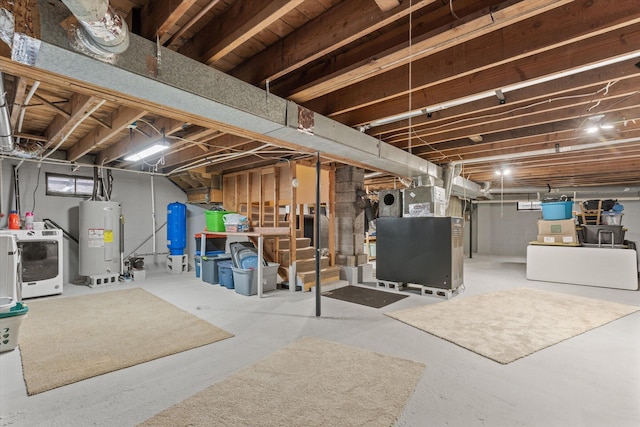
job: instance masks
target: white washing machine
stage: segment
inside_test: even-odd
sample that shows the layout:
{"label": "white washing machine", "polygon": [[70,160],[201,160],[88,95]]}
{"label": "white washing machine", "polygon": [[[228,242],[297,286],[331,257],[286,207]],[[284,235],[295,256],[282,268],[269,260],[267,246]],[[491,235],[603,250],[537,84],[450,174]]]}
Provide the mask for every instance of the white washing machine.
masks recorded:
{"label": "white washing machine", "polygon": [[60,229],[45,229],[43,230],[0,230],[2,234],[8,233],[16,236],[21,255],[21,268],[22,280],[21,295],[22,299],[50,295],[61,294],[63,290],[63,235]]}

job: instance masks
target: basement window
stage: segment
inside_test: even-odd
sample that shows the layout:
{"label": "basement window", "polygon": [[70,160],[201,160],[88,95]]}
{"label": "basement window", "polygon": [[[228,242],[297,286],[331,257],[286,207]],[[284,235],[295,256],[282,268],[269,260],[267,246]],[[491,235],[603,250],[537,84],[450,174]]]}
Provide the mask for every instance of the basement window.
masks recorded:
{"label": "basement window", "polygon": [[[46,173],[46,195],[55,196],[82,197],[92,196],[93,194],[94,181],[92,177],[82,176],[75,176],[58,174]],[[98,181],[99,186],[97,194],[102,196],[102,181],[100,178]]]}
{"label": "basement window", "polygon": [[520,211],[540,211],[541,209],[541,202],[539,201],[518,201],[517,204],[517,210]]}

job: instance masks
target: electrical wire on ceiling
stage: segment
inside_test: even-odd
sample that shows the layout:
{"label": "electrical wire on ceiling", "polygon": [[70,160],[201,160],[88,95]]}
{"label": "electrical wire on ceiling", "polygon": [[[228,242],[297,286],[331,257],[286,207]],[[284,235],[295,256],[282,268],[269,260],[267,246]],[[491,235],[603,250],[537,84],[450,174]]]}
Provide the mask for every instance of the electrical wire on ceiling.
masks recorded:
{"label": "electrical wire on ceiling", "polygon": [[[625,101],[632,97],[637,95],[640,94],[640,91],[636,91],[623,97],[617,100],[611,104],[605,107],[607,108],[604,109],[611,109],[620,103]],[[580,124],[581,125],[577,128],[579,129],[583,126],[585,121],[589,120],[589,119],[594,116],[591,115],[590,116],[585,118]],[[600,106],[600,105],[603,100],[598,100],[597,104],[593,108]],[[592,109],[589,109],[586,111],[591,112]]]}
{"label": "electrical wire on ceiling", "polygon": [[453,0],[449,0],[449,6],[451,15],[456,19],[460,19],[458,15],[455,12],[453,8]]}
{"label": "electrical wire on ceiling", "polygon": [[[594,97],[599,93],[604,91],[608,92],[609,87],[611,86],[611,82],[604,87],[594,92],[582,94],[570,95],[551,98],[541,101],[519,107],[512,108],[508,110],[501,112],[471,117],[464,118],[436,126],[430,126],[426,128],[429,130],[433,130],[440,129],[465,122],[481,120],[498,117],[511,114],[514,112],[531,108],[541,105],[563,100],[575,99],[587,97]],[[388,141],[394,138],[401,137],[405,133],[399,133],[385,138]]]}
{"label": "electrical wire on ceiling", "polygon": [[[202,145],[211,148],[223,149],[232,152],[220,153],[205,157],[206,161],[200,159],[176,169],[169,174],[171,174],[212,164],[218,160],[238,157],[238,154],[245,154],[257,157],[266,160],[281,160],[283,157],[268,157],[260,154],[302,154],[302,152],[290,150],[273,150],[259,153],[249,151],[239,148],[229,147],[191,140],[183,137],[170,135],[165,135],[162,131],[157,129],[153,124],[143,119],[138,119],[147,125],[156,132],[162,135],[166,139],[173,139],[197,145]],[[147,166],[152,167],[157,171],[158,164],[164,164],[164,156],[162,156],[156,164],[150,164],[141,159]],[[271,144],[267,144],[261,148],[271,146]]]}

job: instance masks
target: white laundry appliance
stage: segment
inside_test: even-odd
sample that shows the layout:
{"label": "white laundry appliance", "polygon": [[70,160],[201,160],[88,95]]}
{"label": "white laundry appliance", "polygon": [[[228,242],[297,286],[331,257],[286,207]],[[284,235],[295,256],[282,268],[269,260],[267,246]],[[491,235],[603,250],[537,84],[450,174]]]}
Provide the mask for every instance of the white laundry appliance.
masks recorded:
{"label": "white laundry appliance", "polygon": [[16,236],[20,257],[22,280],[21,293],[22,299],[50,295],[61,294],[63,290],[63,235],[60,229],[45,229],[43,230],[1,230],[0,234],[10,234]]}
{"label": "white laundry appliance", "polygon": [[19,291],[19,252],[16,237],[8,234],[4,235],[0,234],[0,312],[6,312],[16,305],[20,298]]}

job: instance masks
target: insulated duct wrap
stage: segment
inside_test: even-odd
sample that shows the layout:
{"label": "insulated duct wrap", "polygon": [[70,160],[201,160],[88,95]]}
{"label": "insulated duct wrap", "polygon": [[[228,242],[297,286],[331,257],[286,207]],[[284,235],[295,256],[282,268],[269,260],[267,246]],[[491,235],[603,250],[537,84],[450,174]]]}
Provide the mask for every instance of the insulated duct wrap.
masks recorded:
{"label": "insulated duct wrap", "polygon": [[124,53],[129,46],[129,38],[128,27],[122,19],[109,5],[108,1],[78,0],[63,0],[63,2],[78,20],[82,26],[77,28],[75,33],[76,39],[75,49],[99,58],[108,58],[116,54]]}

